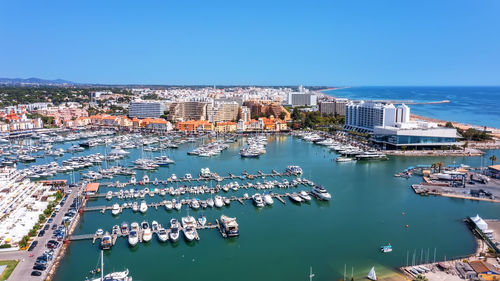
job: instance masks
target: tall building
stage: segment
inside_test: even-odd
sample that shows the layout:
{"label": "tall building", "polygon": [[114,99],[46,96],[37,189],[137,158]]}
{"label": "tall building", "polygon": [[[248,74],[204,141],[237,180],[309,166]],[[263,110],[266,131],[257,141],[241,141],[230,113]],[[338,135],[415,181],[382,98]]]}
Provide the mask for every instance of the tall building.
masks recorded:
{"label": "tall building", "polygon": [[223,102],[221,103],[216,103],[213,105],[209,105],[207,111],[207,119],[211,122],[236,121],[238,115],[239,105],[237,102]]}
{"label": "tall building", "polygon": [[374,127],[377,126],[393,125],[395,122],[396,108],[391,104],[386,104],[370,102],[351,102],[346,105],[346,116],[345,127],[349,130],[355,130],[363,132],[373,132]]}
{"label": "tall building", "polygon": [[346,110],[346,106],[348,102],[348,100],[343,98],[337,98],[332,101],[324,101],[319,103],[319,109],[321,114],[332,115],[345,115]]}
{"label": "tall building", "polygon": [[146,118],[158,118],[162,115],[163,115],[166,109],[165,103],[159,102],[139,101],[135,101],[130,103],[129,108],[129,117]]}
{"label": "tall building", "polygon": [[171,121],[175,121],[182,120],[180,121],[193,120],[207,120],[207,113],[208,107],[211,103],[204,101],[187,101],[183,102],[175,102],[170,105],[168,119]]}
{"label": "tall building", "polygon": [[251,118],[251,112],[249,107],[245,106],[241,106],[240,108],[241,110],[241,114],[240,119],[244,121],[244,122],[248,122]]}
{"label": "tall building", "polygon": [[293,107],[298,106],[317,106],[317,95],[309,93],[301,92],[290,92],[289,94],[288,92],[287,100],[286,104],[289,105]]}

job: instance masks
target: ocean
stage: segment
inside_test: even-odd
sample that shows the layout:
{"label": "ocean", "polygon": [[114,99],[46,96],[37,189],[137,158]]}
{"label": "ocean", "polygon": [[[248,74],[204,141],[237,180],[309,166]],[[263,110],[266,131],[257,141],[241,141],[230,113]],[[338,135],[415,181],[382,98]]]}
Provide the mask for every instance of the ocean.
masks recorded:
{"label": "ocean", "polygon": [[428,117],[450,121],[454,121],[462,123],[500,128],[500,87],[381,87],[356,87],[325,91],[324,93],[332,96],[341,97],[358,100],[367,99],[400,100],[410,100],[416,102],[425,102],[446,100],[450,100],[450,103],[417,105],[409,105],[412,113]]}

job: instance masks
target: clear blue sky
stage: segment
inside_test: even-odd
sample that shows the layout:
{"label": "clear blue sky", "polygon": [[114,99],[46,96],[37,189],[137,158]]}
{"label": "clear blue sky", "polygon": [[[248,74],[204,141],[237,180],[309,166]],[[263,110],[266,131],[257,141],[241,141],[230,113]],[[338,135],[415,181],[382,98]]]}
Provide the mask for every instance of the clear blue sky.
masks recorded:
{"label": "clear blue sky", "polygon": [[500,85],[500,0],[428,0],[304,1],[247,1],[187,0],[165,1],[90,0],[80,1],[38,1],[8,0],[0,2],[0,77],[19,78],[37,77],[48,79],[60,78],[77,82],[110,83],[196,84],[303,85]]}

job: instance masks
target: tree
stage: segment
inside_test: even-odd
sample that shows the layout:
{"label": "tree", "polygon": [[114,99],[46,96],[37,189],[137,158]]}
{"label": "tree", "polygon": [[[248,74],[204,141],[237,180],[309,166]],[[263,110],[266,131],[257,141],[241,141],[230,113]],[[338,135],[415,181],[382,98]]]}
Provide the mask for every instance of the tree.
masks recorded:
{"label": "tree", "polygon": [[497,157],[494,155],[493,155],[489,157],[489,160],[491,160],[493,166],[494,162],[498,161]]}
{"label": "tree", "polygon": [[431,168],[435,171],[437,168],[439,173],[440,173],[443,165],[443,163],[441,162],[435,162],[437,163],[433,163],[431,166]]}
{"label": "tree", "polygon": [[284,120],[286,118],[286,114],[285,111],[281,111],[278,117],[280,118],[278,119]]}
{"label": "tree", "polygon": [[408,146],[404,145],[402,147],[401,145],[401,150],[404,151],[406,151],[407,147]]}
{"label": "tree", "polygon": [[454,128],[453,124],[450,122],[446,122],[445,127],[448,128]]}
{"label": "tree", "polygon": [[469,143],[467,142],[469,141],[465,141],[462,146],[464,151],[465,149],[466,151],[466,147],[467,148]]}
{"label": "tree", "polygon": [[428,278],[424,276],[419,274],[414,280],[415,281],[428,281]]}

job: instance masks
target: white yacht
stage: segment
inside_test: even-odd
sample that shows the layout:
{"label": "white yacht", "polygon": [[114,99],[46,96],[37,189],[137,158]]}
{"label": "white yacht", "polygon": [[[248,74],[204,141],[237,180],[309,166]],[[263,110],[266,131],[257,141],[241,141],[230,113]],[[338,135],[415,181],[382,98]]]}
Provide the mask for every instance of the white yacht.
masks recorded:
{"label": "white yacht", "polygon": [[108,191],[106,194],[106,198],[107,200],[111,200],[113,196],[113,195],[112,191]]}
{"label": "white yacht", "polygon": [[174,208],[177,210],[180,210],[182,207],[182,203],[180,201],[176,201],[174,204]]}
{"label": "white yacht", "polygon": [[178,221],[175,219],[171,219],[170,222],[170,228],[169,237],[172,242],[174,242],[178,241],[179,235],[179,230],[180,226]]}
{"label": "white yacht", "polygon": [[140,205],[139,210],[141,213],[145,213],[147,211],[148,207],[145,201],[142,201]]}
{"label": "white yacht", "polygon": [[197,199],[193,199],[191,202],[190,207],[191,205],[191,208],[195,209],[199,209],[200,205],[198,200]]}
{"label": "white yacht", "polygon": [[264,202],[262,196],[258,193],[257,193],[252,196],[252,197],[254,205],[258,207],[264,207]]}
{"label": "white yacht", "polygon": [[272,205],[274,202],[272,196],[268,193],[264,193],[263,198],[264,201],[266,205]]}
{"label": "white yacht", "polygon": [[161,228],[157,231],[158,239],[162,242],[166,242],[168,239],[168,235],[167,231],[163,228]]}
{"label": "white yacht", "polygon": [[139,210],[139,206],[137,202],[133,202],[132,206],[132,210],[135,212],[137,212]]}
{"label": "white yacht", "polygon": [[311,196],[305,191],[301,191],[298,193],[298,197],[299,195],[303,200],[304,201],[309,201],[311,200]]}
{"label": "white yacht", "polygon": [[113,203],[112,210],[112,214],[114,215],[118,215],[120,212],[120,205],[116,203],[114,205]]}
{"label": "white yacht", "polygon": [[135,230],[131,230],[128,235],[128,242],[131,247],[135,246],[138,242],[138,232]]}
{"label": "white yacht", "polygon": [[135,185],[137,181],[136,182],[136,177],[133,175],[130,180],[130,184],[131,184]]}
{"label": "white yacht", "polygon": [[214,200],[212,198],[208,198],[207,201],[206,200],[208,206],[212,208],[213,206],[214,208]]}
{"label": "white yacht", "polygon": [[215,199],[214,201],[214,205],[219,208],[223,206],[224,205],[222,197],[218,195],[217,195],[213,198]]}
{"label": "white yacht", "polygon": [[148,184],[150,180],[148,175],[144,175],[143,178],[142,182],[145,184]]}
{"label": "white yacht", "polygon": [[303,199],[295,192],[294,192],[290,194],[289,197],[291,200],[297,203],[299,203],[303,202]]}
{"label": "white yacht", "polygon": [[319,185],[315,185],[311,193],[316,197],[321,200],[330,200],[331,198],[330,192],[329,194],[324,187]]}
{"label": "white yacht", "polygon": [[149,226],[149,223],[145,221],[144,220],[141,224],[141,228],[143,229],[143,236],[142,238],[144,242],[149,242],[152,238],[152,232]]}
{"label": "white yacht", "polygon": [[172,201],[168,200],[166,200],[165,203],[165,207],[167,211],[172,210],[173,206],[173,205]]}
{"label": "white yacht", "polygon": [[342,157],[340,156],[336,158],[335,161],[338,162],[355,162],[356,160],[357,159],[346,157]]}

